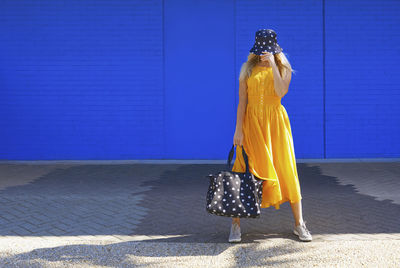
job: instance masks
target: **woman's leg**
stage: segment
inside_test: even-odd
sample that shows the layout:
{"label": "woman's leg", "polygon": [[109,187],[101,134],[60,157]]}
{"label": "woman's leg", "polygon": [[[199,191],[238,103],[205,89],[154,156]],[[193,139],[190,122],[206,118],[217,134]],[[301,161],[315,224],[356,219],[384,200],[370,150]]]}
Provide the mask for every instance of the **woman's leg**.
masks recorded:
{"label": "woman's leg", "polygon": [[303,223],[302,209],[301,200],[298,202],[294,203],[290,203],[291,205],[292,210],[295,221],[295,225],[298,226],[302,221]]}
{"label": "woman's leg", "polygon": [[236,222],[237,222],[240,227],[240,218],[238,217],[232,217],[232,224]]}

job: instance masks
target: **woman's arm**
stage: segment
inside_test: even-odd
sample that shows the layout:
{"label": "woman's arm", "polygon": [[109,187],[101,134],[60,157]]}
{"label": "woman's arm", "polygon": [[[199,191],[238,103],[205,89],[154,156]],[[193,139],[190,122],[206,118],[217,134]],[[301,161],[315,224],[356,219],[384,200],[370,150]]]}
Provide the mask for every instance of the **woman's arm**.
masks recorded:
{"label": "woman's arm", "polygon": [[246,80],[239,80],[239,101],[237,111],[237,117],[236,128],[236,132],[240,132],[242,131],[242,127],[243,119],[246,109],[248,101],[247,90],[247,84]]}
{"label": "woman's arm", "polygon": [[276,92],[278,96],[282,98],[283,96],[287,94],[289,86],[291,79],[291,72],[290,72],[285,68],[283,68],[283,73],[281,78],[281,76],[278,68],[274,60],[269,62],[271,63],[272,68],[274,80],[274,87]]}

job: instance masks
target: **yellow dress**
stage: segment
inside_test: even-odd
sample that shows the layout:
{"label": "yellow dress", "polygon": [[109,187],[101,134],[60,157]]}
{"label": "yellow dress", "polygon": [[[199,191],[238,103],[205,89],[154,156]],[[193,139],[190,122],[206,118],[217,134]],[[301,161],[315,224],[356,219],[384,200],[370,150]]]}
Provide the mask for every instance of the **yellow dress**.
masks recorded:
{"label": "yellow dress", "polygon": [[[248,156],[250,172],[259,178],[263,179],[263,190],[261,208],[272,206],[279,210],[281,204],[287,201],[294,203],[302,200],[297,170],[292,134],[289,118],[285,108],[281,103],[281,98],[275,92],[274,87],[272,67],[265,67],[256,65],[252,70],[251,76],[247,79],[247,90],[248,102],[243,120],[243,146]],[[232,171],[241,172],[245,172],[245,163],[242,154],[241,146],[236,146],[236,156]]]}

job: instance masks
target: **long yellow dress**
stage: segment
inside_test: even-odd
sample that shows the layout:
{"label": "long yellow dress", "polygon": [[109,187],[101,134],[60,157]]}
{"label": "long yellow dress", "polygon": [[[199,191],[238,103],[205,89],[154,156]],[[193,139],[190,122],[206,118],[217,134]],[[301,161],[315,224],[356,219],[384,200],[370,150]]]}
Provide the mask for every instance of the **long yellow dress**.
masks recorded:
{"label": "long yellow dress", "polygon": [[[279,210],[281,204],[287,201],[294,203],[302,199],[297,171],[293,140],[289,118],[285,108],[281,103],[281,98],[275,92],[274,87],[272,67],[256,66],[252,70],[251,76],[247,79],[247,90],[248,102],[242,124],[243,134],[243,146],[248,156],[248,159],[250,172],[259,178],[263,179],[263,190],[261,208],[272,206]],[[232,171],[241,172],[245,172],[245,163],[242,154],[241,146],[236,146],[236,156]]]}

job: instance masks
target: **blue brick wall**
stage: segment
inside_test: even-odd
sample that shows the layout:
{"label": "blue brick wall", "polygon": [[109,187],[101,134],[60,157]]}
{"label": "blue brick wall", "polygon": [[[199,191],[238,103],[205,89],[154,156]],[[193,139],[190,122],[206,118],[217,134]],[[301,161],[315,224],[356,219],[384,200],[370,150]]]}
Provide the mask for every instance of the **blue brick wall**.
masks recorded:
{"label": "blue brick wall", "polygon": [[164,148],[163,61],[163,10],[162,1],[26,1],[0,1],[0,51],[1,159],[113,159],[158,158],[163,157]]}
{"label": "blue brick wall", "polygon": [[274,28],[278,34],[278,40],[297,74],[293,75],[289,91],[282,101],[290,117],[297,158],[366,157],[399,157],[400,119],[397,67],[399,60],[398,14],[400,10],[400,1],[348,1],[318,0],[268,1],[223,0],[187,1],[180,0],[158,1],[25,1],[0,1],[0,159],[30,160],[37,159],[225,159],[232,143],[235,125],[238,100],[238,77],[241,65],[245,60],[254,41],[254,32],[260,28]]}
{"label": "blue brick wall", "polygon": [[174,159],[213,159],[224,158],[228,155],[227,147],[233,140],[233,121],[236,111],[234,106],[235,94],[235,52],[234,1],[222,1],[206,0],[204,1],[165,1],[165,84],[166,100],[165,104],[166,112],[166,157]]}
{"label": "blue brick wall", "polygon": [[400,36],[399,27],[400,1],[326,1],[326,96],[326,158],[339,157],[400,157],[400,107],[400,76],[398,75],[400,58]]}

